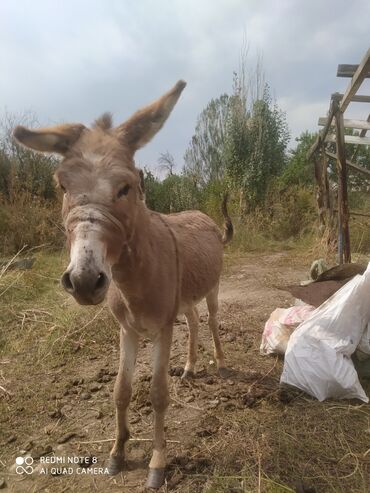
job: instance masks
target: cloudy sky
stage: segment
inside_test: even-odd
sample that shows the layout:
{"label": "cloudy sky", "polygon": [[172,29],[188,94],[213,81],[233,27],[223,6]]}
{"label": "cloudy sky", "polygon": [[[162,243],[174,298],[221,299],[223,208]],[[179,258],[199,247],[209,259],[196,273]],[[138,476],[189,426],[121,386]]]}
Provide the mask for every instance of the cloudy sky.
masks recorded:
{"label": "cloudy sky", "polygon": [[[241,50],[246,40],[249,46],[249,66],[252,71],[258,52],[262,57],[266,78],[280,107],[285,111],[293,139],[306,129],[317,130],[317,118],[326,114],[331,92],[343,92],[350,79],[336,78],[337,63],[359,63],[370,45],[370,0],[363,0],[195,0],[0,0],[0,113],[6,111],[17,114],[32,110],[42,125],[73,121],[87,124],[104,111],[112,111],[116,123],[123,121],[135,110],[159,96],[181,78],[189,83],[163,130],[136,156],[139,163],[155,169],[160,153],[169,150],[174,156],[180,169],[183,155],[193,133],[197,116],[210,100],[225,92],[231,93],[233,71],[238,69]],[[350,106],[350,115],[366,119],[369,109],[357,103]],[[370,93],[368,84],[360,93]]]}

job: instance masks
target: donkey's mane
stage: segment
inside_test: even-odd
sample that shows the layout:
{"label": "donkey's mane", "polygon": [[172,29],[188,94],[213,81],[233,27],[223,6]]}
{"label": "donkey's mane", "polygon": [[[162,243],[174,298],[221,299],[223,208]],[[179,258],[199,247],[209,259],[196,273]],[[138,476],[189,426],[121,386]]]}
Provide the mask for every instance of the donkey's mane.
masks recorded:
{"label": "donkey's mane", "polygon": [[93,124],[93,128],[100,128],[100,129],[105,131],[111,129],[113,124],[112,119],[112,114],[109,112],[104,112],[100,117],[95,120]]}

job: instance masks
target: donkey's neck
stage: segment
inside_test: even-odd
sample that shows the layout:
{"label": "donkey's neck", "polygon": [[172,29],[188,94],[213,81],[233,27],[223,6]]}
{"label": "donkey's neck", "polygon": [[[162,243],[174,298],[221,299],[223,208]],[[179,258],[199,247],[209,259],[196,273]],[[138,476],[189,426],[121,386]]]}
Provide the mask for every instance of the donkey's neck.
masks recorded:
{"label": "donkey's neck", "polygon": [[124,294],[133,293],[138,290],[142,291],[142,286],[148,283],[153,275],[155,264],[154,259],[159,248],[158,241],[159,238],[156,223],[158,220],[158,215],[147,208],[143,202],[138,205],[138,210],[133,233],[131,238],[129,244],[125,245],[118,262],[112,267],[113,278],[116,283]]}

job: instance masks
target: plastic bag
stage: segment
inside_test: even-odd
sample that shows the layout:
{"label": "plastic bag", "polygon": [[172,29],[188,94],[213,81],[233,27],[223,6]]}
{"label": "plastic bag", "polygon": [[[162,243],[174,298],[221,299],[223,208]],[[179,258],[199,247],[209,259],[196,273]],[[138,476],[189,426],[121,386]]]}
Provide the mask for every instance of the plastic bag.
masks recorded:
{"label": "plastic bag", "polygon": [[272,313],[267,321],[262,335],[262,339],[260,347],[260,353],[264,355],[273,353],[284,354],[286,350],[289,339],[292,333],[298,325],[308,318],[315,309],[315,307],[306,304],[302,305],[294,306],[287,309],[278,308]]}
{"label": "plastic bag", "polygon": [[369,401],[360,383],[350,356],[355,351],[370,320],[370,262],[364,274],[355,277],[312,313],[310,317],[297,328],[290,337],[287,348],[281,382],[300,388],[321,401],[327,398],[357,398],[367,402]]}
{"label": "plastic bag", "polygon": [[356,351],[356,354],[359,360],[362,361],[370,358],[370,323],[368,323],[368,324],[364,331]]}

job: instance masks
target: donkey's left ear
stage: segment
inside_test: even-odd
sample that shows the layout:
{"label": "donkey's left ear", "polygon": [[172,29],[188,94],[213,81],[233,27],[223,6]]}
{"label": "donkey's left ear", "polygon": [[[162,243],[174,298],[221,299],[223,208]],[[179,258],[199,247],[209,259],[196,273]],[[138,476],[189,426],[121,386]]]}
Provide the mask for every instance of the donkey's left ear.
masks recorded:
{"label": "donkey's left ear", "polygon": [[120,139],[124,143],[134,152],[143,146],[160,130],[167,119],[186,85],[185,81],[181,80],[176,83],[174,87],[160,98],[151,104],[138,111],[128,120],[115,129],[118,134]]}
{"label": "donkey's left ear", "polygon": [[64,155],[77,141],[86,127],[81,124],[64,124],[58,126],[35,130],[31,130],[22,126],[18,126],[13,130],[13,135],[17,141],[26,147],[42,152],[57,153]]}

